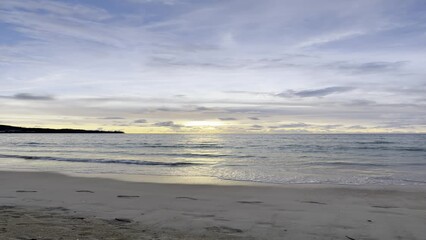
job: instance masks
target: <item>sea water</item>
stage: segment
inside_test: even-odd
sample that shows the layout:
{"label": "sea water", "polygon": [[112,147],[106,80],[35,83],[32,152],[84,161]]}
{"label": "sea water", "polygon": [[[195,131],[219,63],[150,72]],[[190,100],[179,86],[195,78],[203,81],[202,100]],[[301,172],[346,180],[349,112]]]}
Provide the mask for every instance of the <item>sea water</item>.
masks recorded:
{"label": "sea water", "polygon": [[293,183],[362,185],[366,184],[383,185],[426,185],[426,135],[418,134],[327,134],[265,135],[257,134],[185,135],[88,134],[0,134],[0,171],[48,171],[68,174],[91,175],[124,175],[179,177],[206,177],[227,180],[283,184]]}

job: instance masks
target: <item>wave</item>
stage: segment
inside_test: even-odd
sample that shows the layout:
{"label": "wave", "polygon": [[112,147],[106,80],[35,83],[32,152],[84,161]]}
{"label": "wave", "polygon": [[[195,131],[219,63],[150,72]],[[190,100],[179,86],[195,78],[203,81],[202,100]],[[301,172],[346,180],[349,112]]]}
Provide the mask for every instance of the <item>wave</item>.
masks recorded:
{"label": "wave", "polygon": [[162,156],[175,157],[196,158],[247,158],[254,158],[258,156],[250,155],[239,155],[225,154],[205,153],[166,153],[162,152],[152,153],[130,153],[126,152],[125,154],[129,155],[138,156]]}
{"label": "wave", "polygon": [[422,152],[426,152],[426,149],[424,148],[408,147],[404,147],[406,148],[400,148],[396,150],[407,151]]}
{"label": "wave", "polygon": [[53,157],[39,156],[34,156],[12,155],[6,155],[0,154],[0,158],[15,158],[27,160],[53,161],[67,162],[88,163],[116,164],[136,165],[165,166],[178,167],[180,166],[205,165],[200,163],[186,162],[162,162],[150,161],[128,160],[121,160],[99,159],[92,159],[70,158]]}
{"label": "wave", "polygon": [[389,164],[371,163],[362,163],[348,162],[336,161],[334,162],[317,162],[307,163],[307,165],[319,165],[323,166],[325,165],[329,165],[334,166],[332,165],[339,166],[358,166],[375,167],[384,167],[389,166]]}
{"label": "wave", "polygon": [[164,156],[183,157],[199,157],[218,158],[226,157],[237,158],[253,158],[257,156],[251,155],[237,155],[225,154],[221,154],[195,153],[179,153],[175,154],[171,153],[172,154],[164,153],[159,153],[157,154],[145,154],[148,155],[159,155]]}
{"label": "wave", "polygon": [[140,143],[136,143],[138,144],[133,144],[132,148],[135,147],[154,148],[171,148],[186,149],[184,148],[191,149],[220,149],[225,148],[225,146],[216,144],[171,144],[173,145],[164,144]]}
{"label": "wave", "polygon": [[45,143],[35,142],[26,142],[22,144],[25,145],[40,145]]}
{"label": "wave", "polygon": [[375,150],[392,151],[399,151],[420,152],[426,152],[426,150],[425,148],[413,147],[377,147],[370,147],[367,146],[363,147],[358,147],[353,149],[364,150]]}
{"label": "wave", "polygon": [[[244,155],[221,154],[207,153],[164,153],[160,152],[154,153],[144,153],[120,151],[102,151],[101,154],[118,154],[132,156],[164,156],[178,158],[236,158],[240,159],[249,158],[268,158],[264,156]],[[31,149],[26,150],[20,150],[21,154],[23,152],[30,153],[37,152],[41,154],[60,153],[75,153],[79,154],[83,153],[93,153],[93,150],[83,150],[79,149],[73,150],[62,150],[64,149],[57,150],[39,151],[35,151]]]}
{"label": "wave", "polygon": [[225,148],[224,146],[215,144],[180,144],[172,145],[154,144],[144,144],[143,147],[152,148],[211,148],[215,149],[220,148]]}
{"label": "wave", "polygon": [[[327,148],[324,147],[323,152],[345,151],[362,150],[374,150],[381,151],[412,152],[426,152],[426,148],[418,147],[410,147],[396,146],[392,147],[380,145],[373,145],[369,146],[365,145],[361,145],[357,146],[331,146]],[[319,152],[316,150],[310,150],[309,148],[304,151],[311,152]]]}
{"label": "wave", "polygon": [[347,162],[339,161],[335,161],[333,162],[317,162],[307,163],[304,165],[314,165],[327,166],[325,165],[334,166],[356,166],[375,167],[382,167],[401,166],[426,166],[426,162],[424,163],[414,162],[416,163],[392,163],[388,164],[384,163],[365,163]]}
{"label": "wave", "polygon": [[[339,143],[335,145],[288,145],[275,147],[280,150],[293,150],[314,153],[319,153],[341,151],[366,150],[390,151],[411,152],[426,152],[426,148],[419,146],[415,146],[393,145],[397,142],[383,141],[372,141],[368,142],[354,142],[354,144],[343,144]],[[273,147],[269,148],[273,150]]]}
{"label": "wave", "polygon": [[25,142],[21,143],[17,143],[13,144],[16,146],[20,146],[24,147],[27,146],[42,147],[50,145],[51,144],[46,143],[36,142]]}
{"label": "wave", "polygon": [[357,144],[393,144],[396,142],[386,141],[382,141],[378,140],[376,141],[360,142],[354,142]]}
{"label": "wave", "polygon": [[402,181],[413,183],[424,184],[426,184],[426,181],[416,180],[406,179],[402,179]]}

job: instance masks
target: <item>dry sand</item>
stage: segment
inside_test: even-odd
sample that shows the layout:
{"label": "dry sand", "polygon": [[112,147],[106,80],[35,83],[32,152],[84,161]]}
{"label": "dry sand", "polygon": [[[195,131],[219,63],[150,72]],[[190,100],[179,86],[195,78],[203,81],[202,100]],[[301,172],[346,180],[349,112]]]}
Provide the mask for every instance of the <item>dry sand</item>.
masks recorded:
{"label": "dry sand", "polygon": [[0,239],[35,239],[39,240],[56,239],[256,239],[339,239],[347,240],[376,239],[426,239],[426,187],[365,187],[292,185],[278,186],[223,186],[141,183],[94,178],[86,178],[72,177],[49,173],[0,172]]}

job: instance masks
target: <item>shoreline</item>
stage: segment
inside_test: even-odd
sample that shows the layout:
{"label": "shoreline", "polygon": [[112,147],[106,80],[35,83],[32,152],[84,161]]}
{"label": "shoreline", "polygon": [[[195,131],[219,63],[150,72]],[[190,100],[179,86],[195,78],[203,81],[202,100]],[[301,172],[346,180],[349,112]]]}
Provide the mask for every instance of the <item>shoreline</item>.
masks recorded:
{"label": "shoreline", "polygon": [[426,183],[416,184],[405,184],[407,185],[399,184],[360,184],[316,183],[271,183],[258,181],[238,180],[220,179],[220,178],[204,176],[178,176],[156,175],[140,175],[108,174],[77,174],[69,173],[71,174],[52,172],[45,172],[48,173],[58,174],[72,177],[93,178],[105,179],[126,182],[147,183],[151,184],[190,185],[219,186],[238,186],[255,187],[290,188],[293,186],[301,187],[324,188],[350,188],[373,189],[383,188],[401,190],[401,189],[414,188],[412,189],[423,188],[426,190]]}
{"label": "shoreline", "polygon": [[373,184],[375,183],[367,184],[360,184],[316,183],[272,183],[256,181],[236,180],[223,179],[207,176],[174,176],[168,175],[128,174],[112,174],[80,173],[82,174],[74,173],[69,173],[49,171],[27,170],[15,170],[0,170],[0,173],[4,172],[21,173],[35,173],[56,174],[69,177],[111,180],[116,181],[138,183],[156,184],[185,185],[223,186],[241,186],[277,187],[277,188],[284,187],[289,187],[296,186],[300,187],[327,188],[355,188],[372,189],[381,188],[394,189],[398,190],[411,188],[415,189],[418,188],[422,188],[426,189],[426,183],[412,184]]}
{"label": "shoreline", "polygon": [[[416,186],[380,186],[306,185],[293,184],[287,185],[201,185],[129,182],[101,178],[74,177],[55,173],[29,172],[0,172],[0,238],[4,239],[38,235],[43,239],[67,232],[80,232],[82,239],[102,238],[100,229],[109,229],[110,235],[118,234],[116,239],[137,239],[141,236],[150,237],[157,236],[155,239],[343,239],[347,236],[354,239],[423,239],[426,234],[426,204],[426,187]],[[56,227],[49,228],[49,222],[57,222]]]}

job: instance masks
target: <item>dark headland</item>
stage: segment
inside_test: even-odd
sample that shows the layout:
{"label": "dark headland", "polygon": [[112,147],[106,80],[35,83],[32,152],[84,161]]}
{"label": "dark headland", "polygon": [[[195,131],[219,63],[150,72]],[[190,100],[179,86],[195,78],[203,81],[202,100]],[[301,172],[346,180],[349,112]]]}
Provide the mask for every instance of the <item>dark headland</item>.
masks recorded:
{"label": "dark headland", "polygon": [[72,129],[59,129],[39,128],[28,128],[12,126],[4,125],[0,125],[0,133],[92,133],[99,134],[103,133],[114,134],[124,134],[124,132],[120,131],[113,131],[93,130]]}

